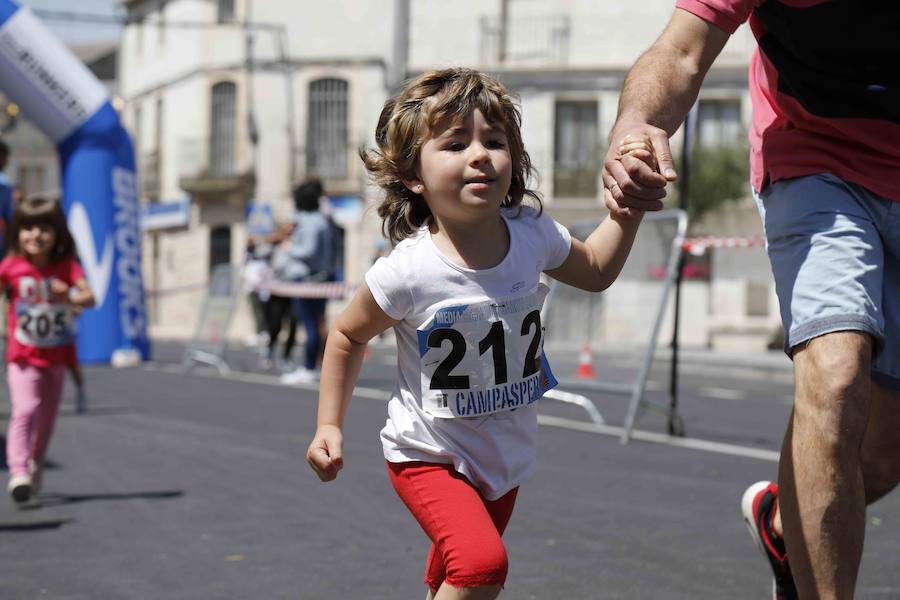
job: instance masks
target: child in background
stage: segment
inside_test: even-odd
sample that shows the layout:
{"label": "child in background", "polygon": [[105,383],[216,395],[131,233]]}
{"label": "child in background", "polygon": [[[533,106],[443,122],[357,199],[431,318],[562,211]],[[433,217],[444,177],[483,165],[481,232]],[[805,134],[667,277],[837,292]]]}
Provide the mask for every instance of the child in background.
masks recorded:
{"label": "child in background", "polygon": [[8,492],[18,505],[24,504],[39,490],[44,459],[56,420],[66,369],[76,365],[74,310],[93,306],[94,298],[76,257],[75,245],[67,226],[63,210],[57,202],[38,198],[22,200],[14,213],[9,233],[9,254],[0,264],[0,286],[11,289],[11,299],[8,316],[7,367],[12,409],[7,436]]}
{"label": "child in background", "polygon": [[[77,414],[84,414],[87,410],[87,397],[85,387],[85,378],[76,357],[76,363],[72,365],[68,369],[76,388],[75,393],[75,410]],[[76,310],[74,314],[76,316],[80,313]]]}
{"label": "child in background", "polygon": [[375,133],[378,149],[361,153],[369,173],[386,194],[378,209],[386,232],[396,248],[369,268],[363,285],[329,331],[321,377],[317,430],[307,452],[307,461],[323,482],[333,480],[343,466],[342,426],[369,339],[393,326],[398,344],[398,381],[388,405],[389,419],[380,433],[388,474],[394,488],[432,541],[425,574],[429,599],[496,599],[505,581],[509,562],[501,537],[511,515],[519,486],[534,470],[537,435],[537,400],[556,383],[542,348],[541,306],[548,288],[540,282],[541,273],[588,291],[603,291],[617,278],[633,243],[642,216],[606,218],[584,243],[571,238],[567,230],[544,213],[537,193],[526,187],[533,170],[520,133],[520,114],[509,92],[494,78],[470,69],[447,69],[423,74],[385,104]]}
{"label": "child in background", "polygon": [[[87,399],[84,376],[77,359],[75,364],[69,367],[69,371],[76,387],[75,402],[75,410],[77,414],[84,414],[87,409]],[[18,208],[25,196],[23,189],[19,185],[15,185],[12,190],[12,210],[10,213],[10,222],[12,211]],[[81,309],[76,309],[75,314],[77,317]],[[6,256],[4,251],[3,256]]]}

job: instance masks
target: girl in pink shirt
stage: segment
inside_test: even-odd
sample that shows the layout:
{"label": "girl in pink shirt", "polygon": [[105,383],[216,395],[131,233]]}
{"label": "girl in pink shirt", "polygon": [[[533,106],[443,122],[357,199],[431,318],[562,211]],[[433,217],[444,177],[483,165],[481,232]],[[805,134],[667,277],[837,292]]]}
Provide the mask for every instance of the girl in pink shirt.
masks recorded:
{"label": "girl in pink shirt", "polygon": [[59,202],[32,197],[23,201],[14,212],[8,238],[10,251],[0,264],[0,288],[10,288],[7,349],[8,377],[12,409],[7,435],[8,491],[16,505],[23,505],[38,491],[43,463],[58,411],[66,369],[77,364],[75,345],[75,312],[94,305],[94,298],[76,257],[75,245]]}

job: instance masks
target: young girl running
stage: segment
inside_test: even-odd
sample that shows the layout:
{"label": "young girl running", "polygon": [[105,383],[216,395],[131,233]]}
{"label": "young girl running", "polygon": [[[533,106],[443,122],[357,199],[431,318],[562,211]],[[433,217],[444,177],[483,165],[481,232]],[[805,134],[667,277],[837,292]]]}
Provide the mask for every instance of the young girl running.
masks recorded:
{"label": "young girl running", "polygon": [[[520,114],[509,92],[494,78],[468,69],[449,69],[423,74],[385,104],[376,131],[377,150],[362,152],[367,169],[386,194],[378,209],[388,236],[396,246],[388,257],[378,259],[366,274],[365,283],[329,331],[321,377],[317,430],[306,457],[322,481],[332,481],[343,466],[342,425],[361,366],[367,341],[390,326],[396,330],[399,379],[388,406],[389,417],[380,434],[389,477],[397,492],[432,541],[425,577],[429,599],[494,599],[499,594],[507,573],[507,556],[501,537],[513,510],[518,488],[534,469],[538,425],[536,403],[556,382],[542,347],[541,307],[548,288],[540,282],[541,273],[586,290],[601,291],[615,281],[629,252],[641,218],[606,218],[584,243],[571,238],[567,230],[542,212],[538,195],[526,186],[533,169],[520,135]],[[534,208],[521,204],[527,196]]]}
{"label": "young girl running", "polygon": [[76,365],[74,309],[93,306],[94,298],[76,257],[75,246],[60,205],[54,201],[33,198],[22,201],[13,215],[9,238],[9,254],[0,264],[0,286],[12,290],[8,318],[7,362],[12,411],[7,436],[8,492],[18,505],[26,502],[39,490],[44,458],[54,427],[66,370]]}

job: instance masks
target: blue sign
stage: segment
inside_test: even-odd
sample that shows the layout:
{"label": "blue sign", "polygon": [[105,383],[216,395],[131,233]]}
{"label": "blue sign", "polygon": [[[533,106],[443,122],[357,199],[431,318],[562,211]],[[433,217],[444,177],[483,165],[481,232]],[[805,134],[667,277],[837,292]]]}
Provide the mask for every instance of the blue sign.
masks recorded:
{"label": "blue sign", "polygon": [[271,205],[267,203],[263,203],[256,201],[251,201],[247,203],[246,218],[246,227],[248,235],[261,236],[268,235],[274,231],[275,227],[275,222]]}
{"label": "blue sign", "polygon": [[140,226],[143,231],[150,231],[173,228],[186,227],[190,224],[191,212],[191,203],[190,198],[173,202],[148,203],[141,206]]}
{"label": "blue sign", "polygon": [[359,223],[364,215],[365,204],[362,198],[358,196],[328,196],[327,203],[332,219],[339,225],[344,228],[351,227]]}

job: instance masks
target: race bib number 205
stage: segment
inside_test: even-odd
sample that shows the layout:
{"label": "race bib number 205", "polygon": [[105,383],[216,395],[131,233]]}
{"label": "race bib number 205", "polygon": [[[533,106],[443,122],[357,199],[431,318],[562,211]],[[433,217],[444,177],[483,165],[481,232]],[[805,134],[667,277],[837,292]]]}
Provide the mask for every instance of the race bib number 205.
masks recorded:
{"label": "race bib number 205", "polygon": [[15,334],[16,340],[25,345],[40,348],[51,348],[74,344],[76,331],[75,320],[69,305],[42,302],[38,303],[31,303],[20,301],[17,304],[16,314],[17,320]]}
{"label": "race bib number 205", "polygon": [[421,395],[424,410],[437,417],[477,417],[530,405],[540,399],[545,392],[557,385],[543,351],[543,333],[540,312],[548,287],[540,283],[536,290],[524,295],[463,305],[443,306],[417,330],[421,361]]}

